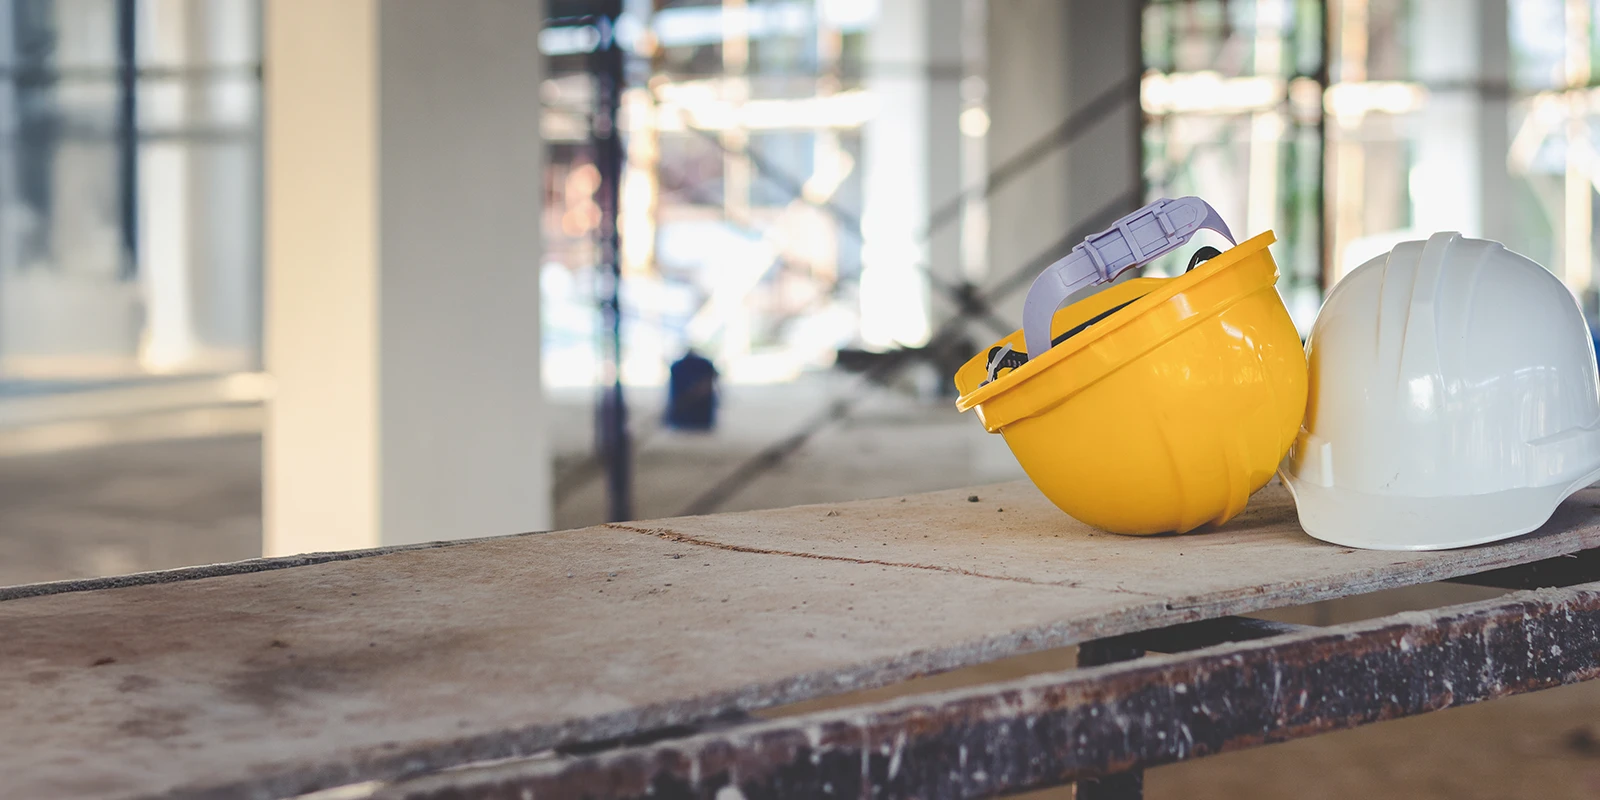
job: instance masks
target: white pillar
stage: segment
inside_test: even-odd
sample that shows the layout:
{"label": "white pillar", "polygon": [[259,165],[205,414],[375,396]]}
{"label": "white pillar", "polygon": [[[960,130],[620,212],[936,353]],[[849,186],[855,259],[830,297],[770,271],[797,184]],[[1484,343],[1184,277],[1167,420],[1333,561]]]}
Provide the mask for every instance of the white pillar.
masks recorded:
{"label": "white pillar", "polygon": [[[1139,205],[1142,120],[1136,83],[1140,70],[1139,3],[1080,0],[990,0],[987,97],[990,118],[988,156],[992,170],[1047,138],[1075,111],[1120,86],[1121,96],[1070,144],[1057,147],[992,196],[989,206],[989,265],[986,286],[1008,279],[1023,265],[1044,253],[1079,223],[1123,198],[1112,218]],[[1026,282],[997,305],[1001,317],[1019,321]]]}
{"label": "white pillar", "polygon": [[[204,225],[207,205],[195,190],[194,165],[199,149],[183,138],[146,142],[138,151],[139,273],[146,320],[139,345],[142,365],[156,372],[178,371],[190,366],[198,355],[199,341],[195,324],[195,278],[202,268],[195,241]],[[142,64],[177,69],[204,68],[206,8],[189,0],[155,0],[140,6],[137,25],[141,35],[137,48]],[[141,128],[177,131],[204,126],[203,105],[205,83],[201,80],[179,80],[162,92],[148,92],[140,107]]]}
{"label": "white pillar", "polygon": [[863,338],[870,346],[922,345],[930,335],[934,302],[924,268],[947,285],[961,280],[959,225],[947,224],[925,243],[929,213],[957,196],[960,189],[960,148],[961,4],[952,0],[882,0],[879,18],[868,40],[868,87],[878,99],[879,109],[864,131],[861,305]]}
{"label": "white pillar", "polygon": [[1514,189],[1508,164],[1511,135],[1510,56],[1508,0],[1479,0],[1478,48],[1480,85],[1476,125],[1480,148],[1478,155],[1481,184],[1479,212],[1483,236],[1509,244],[1517,228],[1512,203]]}
{"label": "white pillar", "polygon": [[1479,113],[1481,103],[1479,41],[1481,3],[1456,0],[1421,0],[1417,6],[1417,25],[1413,26],[1418,80],[1435,87],[1429,94],[1426,113],[1417,116],[1418,138],[1411,175],[1412,225],[1416,234],[1425,237],[1431,232],[1450,230],[1476,237],[1483,235],[1480,201],[1483,184],[1479,154],[1482,149]]}
{"label": "white pillar", "polygon": [[157,138],[141,145],[139,160],[139,260],[146,321],[140,348],[142,365],[153,372],[257,369],[254,356],[259,340],[259,152],[252,130],[258,117],[257,81],[247,71],[259,61],[256,28],[259,6],[251,0],[152,0],[140,6],[140,63],[160,68],[210,71],[141,95],[141,125],[145,130],[185,132],[214,131],[219,138],[201,143],[187,138]]}
{"label": "white pillar", "polygon": [[550,518],[549,462],[539,381],[538,289],[542,146],[539,125],[541,3],[522,0],[342,0],[266,3],[266,361],[277,385],[269,409],[265,451],[266,552],[271,555],[512,533],[547,528]]}
{"label": "white pillar", "polygon": [[1491,238],[1516,248],[1512,196],[1514,191],[1506,161],[1510,145],[1509,44],[1507,0],[1420,0],[1412,36],[1418,80],[1430,86],[1426,112],[1416,115],[1418,136],[1412,177],[1412,235],[1423,236],[1442,230],[1455,230],[1470,236]]}

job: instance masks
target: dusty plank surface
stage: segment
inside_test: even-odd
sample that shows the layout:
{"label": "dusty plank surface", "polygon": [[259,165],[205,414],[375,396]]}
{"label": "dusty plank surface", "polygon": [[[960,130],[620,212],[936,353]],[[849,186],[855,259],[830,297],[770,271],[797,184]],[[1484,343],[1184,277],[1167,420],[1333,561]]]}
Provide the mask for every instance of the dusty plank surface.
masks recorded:
{"label": "dusty plank surface", "polygon": [[1180,537],[1130,539],[1092,531],[1061,515],[1025,483],[902,498],[613,526],[370,555],[364,558],[121,588],[25,597],[0,602],[0,761],[7,795],[125,797],[169,793],[267,797],[539,750],[885,683],[923,673],[1145,628],[1428,581],[1600,547],[1600,491],[1580,492],[1545,529],[1511,542],[1442,554],[1353,551],[1317,542],[1298,531],[1286,493],[1271,486],[1253,500],[1251,510],[1223,529]]}

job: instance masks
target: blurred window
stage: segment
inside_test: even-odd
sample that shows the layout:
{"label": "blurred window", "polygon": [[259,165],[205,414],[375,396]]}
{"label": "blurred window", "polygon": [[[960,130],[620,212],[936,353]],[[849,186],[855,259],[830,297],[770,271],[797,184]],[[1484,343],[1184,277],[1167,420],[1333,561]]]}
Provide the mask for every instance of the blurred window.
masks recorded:
{"label": "blurred window", "polygon": [[0,340],[0,376],[14,381],[126,378],[157,374],[255,370],[260,366],[260,0],[10,0],[0,6]]}

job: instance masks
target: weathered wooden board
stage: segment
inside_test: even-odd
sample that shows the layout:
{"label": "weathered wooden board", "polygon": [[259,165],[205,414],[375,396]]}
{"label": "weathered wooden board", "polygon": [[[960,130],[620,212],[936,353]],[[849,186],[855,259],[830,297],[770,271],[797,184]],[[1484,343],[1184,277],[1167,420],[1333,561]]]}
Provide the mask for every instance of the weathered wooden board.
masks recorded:
{"label": "weathered wooden board", "polygon": [[1095,532],[1061,515],[1025,483],[902,498],[631,524],[488,540],[257,571],[88,591],[8,593],[0,611],[0,791],[2,795],[127,797],[167,793],[266,797],[546,749],[853,689],[1023,652],[1162,625],[1422,582],[1600,547],[1600,492],[1589,490],[1570,500],[1544,530],[1508,543],[1443,553],[1377,553],[1324,545],[1299,532],[1286,493],[1274,486],[1255,497],[1250,511],[1221,530],[1187,536],[1133,539]]}

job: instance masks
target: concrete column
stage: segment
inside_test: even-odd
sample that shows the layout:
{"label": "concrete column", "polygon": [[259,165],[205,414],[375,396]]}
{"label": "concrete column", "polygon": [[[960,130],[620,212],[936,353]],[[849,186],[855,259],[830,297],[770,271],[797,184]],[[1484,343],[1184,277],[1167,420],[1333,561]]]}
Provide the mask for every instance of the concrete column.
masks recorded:
{"label": "concrete column", "polygon": [[934,303],[924,268],[946,285],[961,281],[959,225],[947,225],[926,242],[928,214],[956,197],[960,190],[960,150],[961,4],[952,0],[881,0],[880,17],[869,38],[867,87],[878,97],[879,110],[864,131],[861,304],[863,337],[870,346],[921,345],[930,334]]}
{"label": "concrete column", "polygon": [[[1014,276],[1023,265],[1042,254],[1083,221],[1114,206],[1113,218],[1140,205],[1142,120],[1137,83],[1140,70],[1139,3],[1086,0],[990,0],[988,27],[988,161],[992,170],[1051,136],[1070,114],[1110,92],[1118,98],[1068,145],[1057,147],[990,198],[989,211],[988,287]],[[1027,282],[996,306],[1003,318],[1018,320]]]}
{"label": "concrete column", "polygon": [[[926,262],[931,276],[943,286],[952,287],[962,284],[968,277],[962,258],[962,226],[959,218],[930,231],[927,227],[929,213],[954,201],[963,189],[962,153],[964,143],[959,121],[963,108],[961,82],[964,74],[963,45],[964,4],[955,0],[919,3],[927,20],[926,136],[927,146],[927,186],[926,205],[916,231],[927,239]],[[935,327],[957,312],[958,305],[948,293],[930,287],[930,316]]]}
{"label": "concrete column", "polygon": [[1504,97],[1490,97],[1491,85],[1506,87],[1507,13],[1504,0],[1420,0],[1416,7],[1416,24],[1412,26],[1416,78],[1429,87],[1426,113],[1417,115],[1418,139],[1412,171],[1412,226],[1418,235],[1452,229],[1474,237],[1485,236],[1492,222],[1502,234],[1509,232],[1509,189],[1505,161],[1509,141]]}
{"label": "concrete column", "polygon": [[1511,127],[1509,12],[1507,0],[1479,0],[1478,18],[1479,98],[1475,127],[1478,132],[1480,148],[1478,155],[1481,184],[1479,206],[1480,224],[1484,237],[1507,243],[1511,242],[1517,228],[1512,201],[1514,190],[1508,160],[1512,132]]}
{"label": "concrete column", "polygon": [[[140,6],[140,61],[147,66],[195,71],[191,77],[142,94],[141,127],[149,131],[177,133],[178,137],[158,137],[141,146],[139,167],[140,247],[139,261],[146,320],[141,346],[141,362],[153,372],[255,370],[259,336],[260,247],[259,152],[252,130],[258,117],[258,84],[248,71],[258,62],[257,4],[251,0],[153,0]],[[212,141],[187,137],[203,131],[216,135]]]}
{"label": "concrete column", "polygon": [[541,3],[522,0],[345,0],[265,3],[266,89],[266,361],[277,385],[269,409],[265,451],[266,552],[271,555],[512,533],[547,528],[550,518],[549,461],[539,380],[538,271],[542,156],[539,117]]}

